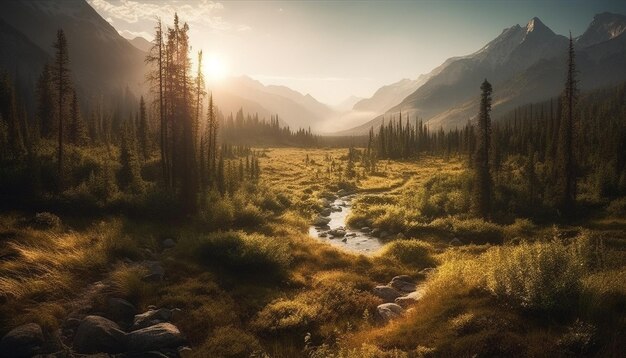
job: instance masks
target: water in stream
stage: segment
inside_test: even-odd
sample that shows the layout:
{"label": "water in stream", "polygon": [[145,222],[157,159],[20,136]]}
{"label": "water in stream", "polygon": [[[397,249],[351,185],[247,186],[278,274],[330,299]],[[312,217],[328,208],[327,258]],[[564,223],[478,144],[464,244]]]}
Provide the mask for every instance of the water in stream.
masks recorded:
{"label": "water in stream", "polygon": [[[347,228],[346,219],[351,210],[351,202],[353,195],[337,198],[330,206],[340,207],[342,211],[332,211],[328,217],[330,221],[328,225],[324,227],[320,227],[310,226],[309,231],[310,236],[339,248],[353,253],[370,255],[374,253],[383,245],[379,239],[365,232],[358,230],[351,230]],[[345,228],[346,233],[346,237],[340,237],[330,238],[330,236],[324,237],[323,233],[340,228]]]}

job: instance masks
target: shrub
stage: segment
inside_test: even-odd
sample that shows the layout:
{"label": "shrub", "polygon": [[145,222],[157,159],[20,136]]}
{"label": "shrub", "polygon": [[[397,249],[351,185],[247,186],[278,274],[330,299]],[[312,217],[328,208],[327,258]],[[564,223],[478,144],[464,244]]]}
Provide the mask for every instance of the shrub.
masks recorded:
{"label": "shrub", "polygon": [[578,254],[560,242],[555,241],[548,243],[523,243],[517,246],[503,247],[494,247],[485,254],[486,268],[486,286],[490,292],[498,296],[505,296],[511,298],[523,307],[542,310],[552,310],[564,308],[577,296],[580,288],[580,279],[582,268]]}
{"label": "shrub", "polygon": [[193,350],[193,357],[212,357],[235,358],[245,358],[249,357],[254,353],[260,352],[262,348],[260,344],[256,338],[248,333],[232,326],[216,328],[203,344]]}
{"label": "shrub", "polygon": [[292,333],[301,336],[309,330],[317,315],[319,310],[318,306],[311,305],[301,301],[280,299],[270,303],[262,309],[252,323],[253,327],[260,332],[271,333]]}
{"label": "shrub", "polygon": [[239,210],[235,211],[234,222],[237,227],[250,228],[257,227],[263,224],[267,220],[261,209],[252,203],[248,203]]}
{"label": "shrub", "polygon": [[182,246],[191,251],[188,253],[196,257],[199,262],[229,269],[236,272],[259,273],[266,275],[282,275],[291,261],[288,245],[276,239],[259,234],[249,234],[241,232],[218,232],[200,237],[187,236],[183,238]]}
{"label": "shrub", "polygon": [[432,267],[436,264],[431,254],[433,250],[431,245],[425,242],[418,240],[398,240],[387,244],[384,247],[381,251],[382,256],[394,258],[404,264],[420,268]]}

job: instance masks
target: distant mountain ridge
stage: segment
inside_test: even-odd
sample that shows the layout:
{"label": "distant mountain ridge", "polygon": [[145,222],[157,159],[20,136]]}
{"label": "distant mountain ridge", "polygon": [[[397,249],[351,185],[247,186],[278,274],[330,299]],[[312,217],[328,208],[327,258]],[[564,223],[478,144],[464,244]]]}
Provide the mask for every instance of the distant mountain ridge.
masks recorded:
{"label": "distant mountain ridge", "polygon": [[[114,95],[121,95],[127,87],[136,95],[141,94],[145,88],[144,63],[145,53],[133,46],[125,39],[84,0],[57,0],[45,1],[23,0],[6,0],[0,2],[0,21],[7,25],[0,27],[0,46],[7,46],[7,36],[11,36],[7,26],[9,26],[22,36],[20,47],[28,47],[33,56],[19,57],[18,70],[32,84],[40,74],[44,63],[54,57],[53,45],[58,29],[64,29],[68,42],[70,61],[70,66],[75,84],[85,96]],[[11,62],[0,57],[0,67],[11,67]]]}
{"label": "distant mountain ridge", "polygon": [[[480,82],[486,78],[491,82],[494,88],[494,113],[500,113],[517,105],[558,95],[563,85],[565,69],[565,56],[568,41],[566,37],[555,33],[535,16],[524,27],[517,25],[504,29],[500,35],[473,54],[449,59],[438,73],[431,76],[426,82],[397,105],[370,121],[339,134],[366,134],[369,128],[379,126],[385,118],[397,117],[400,111],[414,119],[419,117],[431,126],[447,128],[462,126],[476,115]],[[588,29],[576,40],[577,61],[582,89],[589,89],[612,84],[626,78],[626,50],[625,41],[626,15],[603,13],[595,16]]]}
{"label": "distant mountain ridge", "polygon": [[270,115],[278,115],[282,122],[293,129],[306,128],[310,127],[314,130],[318,130],[323,123],[333,112],[331,108],[319,102],[309,94],[304,95],[287,87],[272,85],[265,86],[260,82],[247,76],[227,78],[215,83],[209,83],[209,91],[213,94],[217,106],[224,115],[235,113],[241,108],[246,113],[253,114],[257,113],[259,117],[269,119]]}

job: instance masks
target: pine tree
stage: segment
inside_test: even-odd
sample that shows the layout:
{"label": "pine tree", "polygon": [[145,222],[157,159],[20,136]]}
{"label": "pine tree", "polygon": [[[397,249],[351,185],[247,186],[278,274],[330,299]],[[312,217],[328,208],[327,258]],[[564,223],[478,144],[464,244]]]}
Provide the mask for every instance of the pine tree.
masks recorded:
{"label": "pine tree", "polygon": [[576,124],[575,121],[575,112],[578,96],[577,80],[576,76],[575,55],[573,40],[570,34],[568,53],[567,76],[564,91],[562,95],[562,108],[559,126],[559,136],[557,154],[556,176],[557,184],[557,205],[563,215],[569,216],[574,206],[576,195],[576,163],[574,155],[574,145]]}
{"label": "pine tree", "polygon": [[144,98],[142,95],[140,99],[139,114],[139,121],[138,125],[139,127],[138,132],[138,137],[140,150],[142,157],[144,160],[148,158],[150,153],[150,138],[148,120],[147,115]]}
{"label": "pine tree", "polygon": [[70,117],[69,138],[69,142],[76,145],[82,146],[87,144],[89,139],[87,134],[87,130],[81,115],[77,95],[75,89],[72,94],[72,99],[70,109]]}
{"label": "pine tree", "polygon": [[475,166],[474,165],[475,177],[475,192],[474,205],[476,213],[484,219],[489,219],[491,208],[491,201],[492,181],[490,173],[489,158],[491,135],[491,120],[490,116],[492,97],[492,85],[485,79],[481,86],[481,96],[476,137]]}
{"label": "pine tree", "polygon": [[122,133],[120,153],[120,158],[121,168],[119,174],[119,182],[122,189],[136,193],[143,191],[143,184],[140,171],[140,164],[136,148],[135,131],[125,125]]}
{"label": "pine tree", "polygon": [[41,127],[41,133],[44,138],[51,138],[54,136],[56,125],[54,118],[55,107],[52,91],[52,78],[50,66],[46,64],[41,73],[37,83],[37,117]]}
{"label": "pine tree", "polygon": [[57,98],[58,134],[58,163],[59,189],[63,189],[64,185],[64,118],[66,114],[66,105],[67,97],[70,92],[71,86],[69,64],[69,58],[67,42],[65,35],[62,29],[58,29],[56,41],[54,44],[55,52],[55,59],[52,76]]}

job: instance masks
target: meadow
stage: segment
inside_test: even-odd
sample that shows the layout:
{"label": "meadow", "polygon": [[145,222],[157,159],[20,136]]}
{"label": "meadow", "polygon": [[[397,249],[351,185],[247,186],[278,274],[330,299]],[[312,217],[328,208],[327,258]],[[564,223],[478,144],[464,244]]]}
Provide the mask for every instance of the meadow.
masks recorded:
{"label": "meadow", "polygon": [[[93,312],[105,312],[110,298],[124,298],[142,312],[152,306],[179,309],[170,319],[188,339],[192,357],[415,357],[438,356],[617,356],[624,351],[626,320],[626,223],[620,213],[614,214],[615,203],[606,203],[606,211],[571,224],[536,222],[529,218],[502,218],[488,222],[468,215],[469,199],[465,193],[468,177],[465,157],[423,157],[409,161],[380,160],[372,173],[358,162],[350,163],[347,149],[264,148],[256,150],[262,168],[259,183],[245,183],[225,196],[205,192],[199,214],[192,219],[131,218],[110,213],[79,216],[21,211],[3,212],[0,222],[0,301],[0,335],[21,324],[35,322],[43,327],[48,351],[72,353],[72,320]],[[322,200],[343,190],[357,193],[347,224],[357,229],[366,225],[380,231],[385,246],[371,255],[357,255],[320,242],[306,234],[313,219],[323,207]],[[374,290],[399,275],[406,275],[423,288],[424,295],[389,323],[380,318],[376,308],[385,301]],[[163,269],[162,280],[148,280],[154,261]]]}

